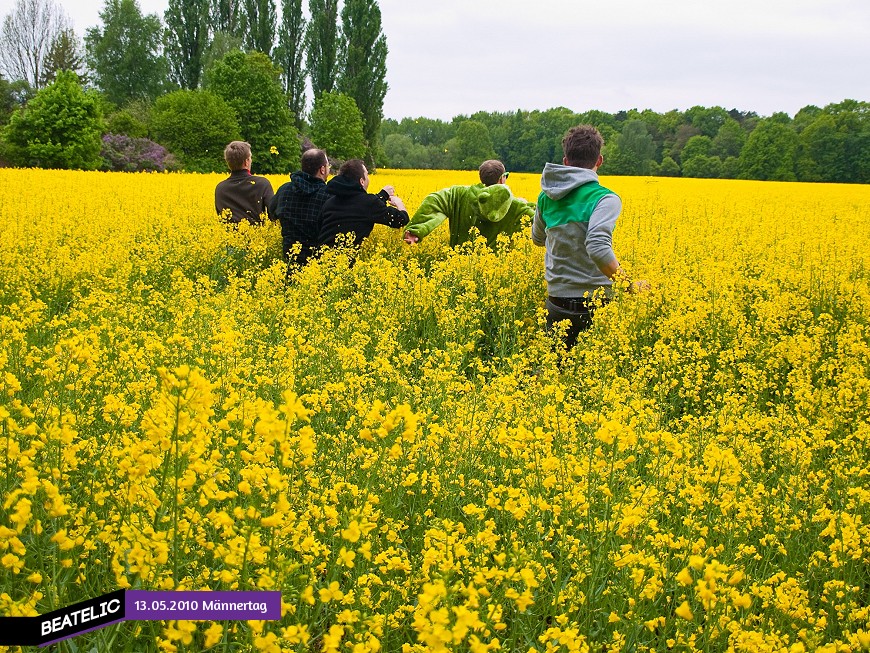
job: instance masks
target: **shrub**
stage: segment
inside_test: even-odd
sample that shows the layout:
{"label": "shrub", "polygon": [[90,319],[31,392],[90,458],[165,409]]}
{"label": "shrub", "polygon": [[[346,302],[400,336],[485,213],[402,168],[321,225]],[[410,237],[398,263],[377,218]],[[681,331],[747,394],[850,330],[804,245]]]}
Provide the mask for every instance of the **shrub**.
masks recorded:
{"label": "shrub", "polygon": [[146,138],[133,138],[123,134],[107,134],[102,137],[102,146],[101,155],[104,161],[104,169],[114,171],[132,172],[143,171],[151,171],[162,172],[168,170],[178,169],[179,165],[175,157],[162,146]]}
{"label": "shrub", "polygon": [[81,169],[96,169],[100,167],[101,134],[103,123],[97,101],[93,95],[84,92],[75,73],[62,70],[52,84],[39,91],[27,105],[13,114],[4,132],[4,139],[7,144],[5,155],[14,165],[26,167]]}
{"label": "shrub", "polygon": [[151,113],[151,130],[155,139],[166,146],[179,159],[185,170],[199,172],[213,172],[226,170],[223,154],[224,148],[229,141],[240,139],[241,135],[235,111],[219,96],[208,91],[198,90],[179,90],[160,97],[156,102]]}

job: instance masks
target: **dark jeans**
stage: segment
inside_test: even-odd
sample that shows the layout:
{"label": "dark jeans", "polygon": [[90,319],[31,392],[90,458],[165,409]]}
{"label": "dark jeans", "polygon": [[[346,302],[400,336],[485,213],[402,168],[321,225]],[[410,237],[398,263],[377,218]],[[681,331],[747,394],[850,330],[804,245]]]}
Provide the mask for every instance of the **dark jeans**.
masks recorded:
{"label": "dark jeans", "polygon": [[593,316],[596,305],[601,305],[601,300],[594,301],[589,298],[556,298],[548,297],[546,302],[547,314],[547,324],[548,330],[552,330],[554,323],[569,319],[570,323],[563,339],[567,349],[571,349],[576,343],[578,337],[581,332],[589,329],[592,325]]}

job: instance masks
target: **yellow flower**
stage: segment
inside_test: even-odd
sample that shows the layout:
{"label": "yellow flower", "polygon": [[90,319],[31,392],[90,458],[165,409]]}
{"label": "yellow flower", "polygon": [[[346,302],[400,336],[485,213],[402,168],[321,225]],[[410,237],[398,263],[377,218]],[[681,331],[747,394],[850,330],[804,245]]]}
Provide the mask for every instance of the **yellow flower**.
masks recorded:
{"label": "yellow flower", "polygon": [[689,621],[693,621],[694,617],[693,613],[687,601],[683,601],[679,607],[675,609],[675,614],[683,619]]}

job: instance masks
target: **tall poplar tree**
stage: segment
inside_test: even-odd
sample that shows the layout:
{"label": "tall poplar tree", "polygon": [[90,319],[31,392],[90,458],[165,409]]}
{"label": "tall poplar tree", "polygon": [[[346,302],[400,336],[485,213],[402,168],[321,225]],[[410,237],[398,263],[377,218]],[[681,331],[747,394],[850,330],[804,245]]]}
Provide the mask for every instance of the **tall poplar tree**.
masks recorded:
{"label": "tall poplar tree", "polygon": [[210,0],[210,14],[209,26],[213,34],[220,33],[235,37],[241,36],[242,28],[241,20],[242,12],[240,4],[240,0]]}
{"label": "tall poplar tree", "polygon": [[199,86],[203,65],[203,56],[208,43],[209,0],[169,0],[168,7],[164,15],[165,27],[165,48],[172,78],[181,88],[193,90]]}
{"label": "tall poplar tree", "polygon": [[331,92],[335,89],[338,57],[338,0],[309,0],[309,7],[310,19],[306,35],[306,56],[307,68],[311,81],[314,101],[324,92]]}
{"label": "tall poplar tree", "polygon": [[367,155],[369,165],[373,163],[372,149],[376,144],[381,122],[383,118],[383,105],[388,86],[386,82],[386,61],[388,50],[385,36],[382,31],[380,8],[376,0],[346,0],[341,12],[342,32],[344,43],[341,55],[342,72],[338,85],[338,90],[354,99],[363,116],[365,137],[369,148]]}
{"label": "tall poplar tree", "polygon": [[305,49],[305,35],[306,21],[302,14],[302,0],[282,0],[282,20],[278,36],[278,46],[275,53],[275,61],[282,70],[282,76],[284,83],[284,90],[288,97],[288,105],[295,118],[297,127],[302,128],[302,117],[305,106],[305,72],[303,66],[303,56]]}
{"label": "tall poplar tree", "polygon": [[276,26],[277,15],[274,0],[243,0],[241,21],[243,28],[242,35],[245,47],[249,50],[253,50],[264,53],[271,58],[272,52],[275,44]]}

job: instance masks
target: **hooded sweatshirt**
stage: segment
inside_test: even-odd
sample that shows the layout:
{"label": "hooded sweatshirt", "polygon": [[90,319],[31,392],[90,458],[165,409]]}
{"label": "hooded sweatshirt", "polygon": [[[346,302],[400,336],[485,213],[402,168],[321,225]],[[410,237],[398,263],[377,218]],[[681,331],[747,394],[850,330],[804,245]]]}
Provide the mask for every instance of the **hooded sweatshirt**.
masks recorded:
{"label": "hooded sweatshirt", "polygon": [[334,246],[338,244],[338,237],[343,234],[354,234],[353,246],[358,246],[371,232],[375,224],[383,224],[392,228],[400,228],[408,223],[409,218],[407,213],[387,204],[389,198],[384,190],[376,195],[367,193],[358,181],[339,175],[330,180],[325,187],[330,196],[323,205],[320,216],[321,226],[318,242],[319,245]]}
{"label": "hooded sweatshirt", "polygon": [[282,231],[283,251],[287,256],[294,244],[301,243],[301,249],[295,260],[303,266],[310,256],[312,248],[317,245],[320,229],[320,212],[324,203],[329,196],[326,191],[326,184],[323,180],[302,171],[291,173],[291,181],[282,185],[278,190],[269,206],[269,215],[279,219]]}
{"label": "hooded sweatshirt", "polygon": [[446,219],[449,220],[450,235],[449,244],[454,247],[471,239],[470,231],[474,226],[486,238],[488,246],[493,246],[499,234],[510,235],[523,228],[523,216],[533,217],[534,205],[514,196],[506,185],[498,184],[486,187],[482,183],[470,186],[454,186],[437,191],[426,196],[405,230],[422,239],[429,234]]}
{"label": "hooded sweatshirt", "polygon": [[590,295],[599,288],[609,289],[612,283],[599,269],[617,260],[612,248],[612,233],[622,207],[620,198],[610,190],[600,186],[596,172],[590,169],[547,163],[542,174],[542,187],[532,227],[532,240],[536,245],[546,246],[545,275],[550,297],[575,298]]}

